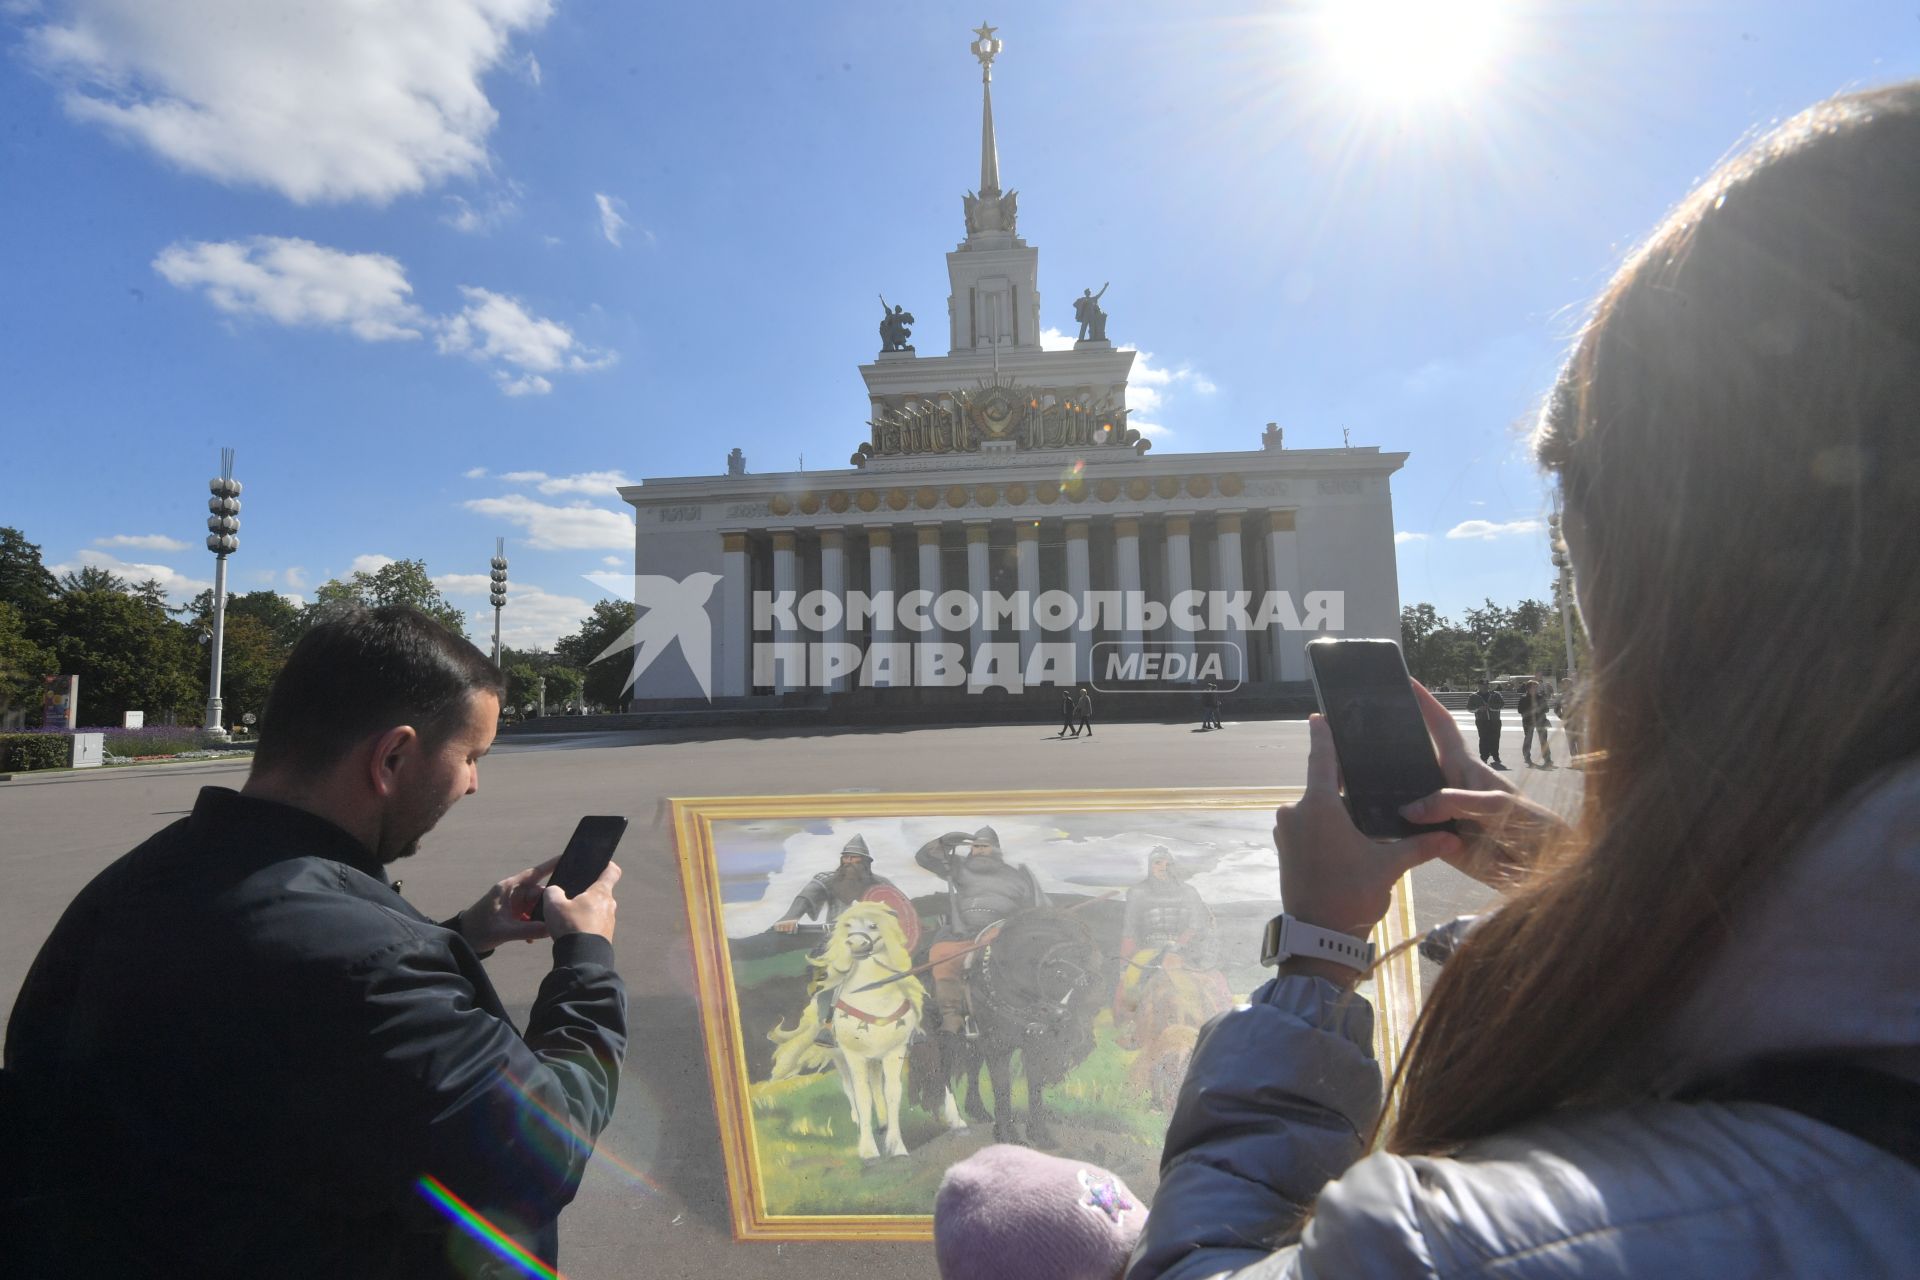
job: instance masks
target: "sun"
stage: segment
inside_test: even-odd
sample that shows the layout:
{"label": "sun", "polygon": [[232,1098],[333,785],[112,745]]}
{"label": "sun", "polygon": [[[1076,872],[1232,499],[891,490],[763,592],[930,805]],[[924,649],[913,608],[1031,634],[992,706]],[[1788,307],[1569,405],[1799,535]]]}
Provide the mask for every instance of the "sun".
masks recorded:
{"label": "sun", "polygon": [[1505,44],[1509,16],[1502,0],[1322,0],[1317,17],[1329,70],[1371,99],[1413,102],[1468,95],[1484,81]]}

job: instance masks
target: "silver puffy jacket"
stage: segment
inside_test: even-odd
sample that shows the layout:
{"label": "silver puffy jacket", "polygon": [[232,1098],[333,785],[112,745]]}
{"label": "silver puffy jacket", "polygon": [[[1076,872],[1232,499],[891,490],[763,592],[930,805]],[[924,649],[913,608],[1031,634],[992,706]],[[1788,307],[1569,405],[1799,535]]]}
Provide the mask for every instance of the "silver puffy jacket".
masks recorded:
{"label": "silver puffy jacket", "polygon": [[[1160,1187],[1128,1280],[1202,1280],[1231,1273],[1239,1280],[1610,1277],[1920,1277],[1920,1170],[1897,1156],[1799,1113],[1755,1102],[1697,1103],[1651,1100],[1628,1107],[1565,1111],[1473,1144],[1451,1159],[1362,1153],[1382,1097],[1368,1005],[1315,978],[1279,979],[1209,1027],[1196,1050],[1167,1139]],[[1920,1082],[1920,762],[1874,783],[1825,823],[1780,883],[1739,922],[1733,941],[1665,1034],[1667,1069],[1652,1091],[1661,1099],[1760,1059],[1800,1053],[1853,1062]],[[1305,1204],[1315,1205],[1304,1235],[1296,1229]]]}

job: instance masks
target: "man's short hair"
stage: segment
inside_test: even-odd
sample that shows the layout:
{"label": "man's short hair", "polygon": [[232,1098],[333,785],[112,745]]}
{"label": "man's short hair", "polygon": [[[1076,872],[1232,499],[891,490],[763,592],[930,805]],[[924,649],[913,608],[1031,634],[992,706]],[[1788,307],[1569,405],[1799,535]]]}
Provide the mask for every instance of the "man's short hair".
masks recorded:
{"label": "man's short hair", "polygon": [[463,720],[471,694],[483,691],[502,696],[500,673],[473,644],[417,610],[402,605],[370,609],[355,607],[332,609],[299,640],[273,684],[260,719],[254,767],[267,771],[292,766],[314,769],[329,768],[368,736],[399,725],[412,725],[429,744],[439,742]]}

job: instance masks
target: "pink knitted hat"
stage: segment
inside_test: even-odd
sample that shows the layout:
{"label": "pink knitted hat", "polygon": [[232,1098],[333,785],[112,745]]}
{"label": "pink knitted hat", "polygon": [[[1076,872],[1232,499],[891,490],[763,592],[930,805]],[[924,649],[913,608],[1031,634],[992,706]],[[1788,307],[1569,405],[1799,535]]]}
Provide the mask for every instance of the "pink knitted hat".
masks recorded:
{"label": "pink knitted hat", "polygon": [[1016,1146],[994,1144],[949,1168],[936,1195],[933,1226],[941,1280],[1120,1280],[1147,1218],[1147,1210],[1118,1177],[1098,1166],[1044,1154]]}

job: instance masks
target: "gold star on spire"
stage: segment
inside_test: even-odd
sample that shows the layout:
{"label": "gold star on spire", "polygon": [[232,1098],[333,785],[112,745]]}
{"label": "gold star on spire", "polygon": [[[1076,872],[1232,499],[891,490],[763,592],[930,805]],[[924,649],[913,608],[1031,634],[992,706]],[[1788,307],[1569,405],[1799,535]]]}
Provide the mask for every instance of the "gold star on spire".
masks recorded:
{"label": "gold star on spire", "polygon": [[974,29],[974,33],[983,41],[990,40],[998,29],[988,25],[983,21],[982,27]]}

